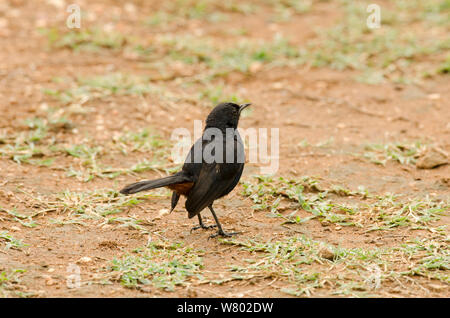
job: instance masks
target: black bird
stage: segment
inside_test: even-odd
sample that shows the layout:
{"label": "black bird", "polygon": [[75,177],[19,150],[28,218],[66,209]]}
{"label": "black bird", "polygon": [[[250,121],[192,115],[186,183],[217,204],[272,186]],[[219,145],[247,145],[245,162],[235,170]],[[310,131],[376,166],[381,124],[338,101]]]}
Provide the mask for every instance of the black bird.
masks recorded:
{"label": "black bird", "polygon": [[[238,183],[243,171],[245,159],[243,143],[237,129],[239,118],[242,111],[251,104],[221,103],[214,108],[206,119],[206,125],[202,135],[191,148],[181,171],[173,175],[155,180],[143,181],[131,184],[119,191],[123,194],[130,194],[161,187],[167,187],[173,191],[171,202],[171,213],[176,206],[181,195],[186,196],[185,208],[188,212],[188,217],[191,218],[197,215],[199,222],[199,226],[193,228],[193,230],[201,228],[206,229],[218,226],[218,232],[209,237],[224,236],[231,236],[239,233],[225,233],[213,208],[214,201],[230,193]],[[215,219],[216,225],[205,226],[199,213],[207,206]]]}

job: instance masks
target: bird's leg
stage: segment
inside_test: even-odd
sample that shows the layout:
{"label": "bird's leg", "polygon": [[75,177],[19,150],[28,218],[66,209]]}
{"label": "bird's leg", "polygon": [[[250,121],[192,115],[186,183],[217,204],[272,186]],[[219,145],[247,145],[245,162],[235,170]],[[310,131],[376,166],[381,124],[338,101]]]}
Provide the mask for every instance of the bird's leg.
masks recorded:
{"label": "bird's leg", "polygon": [[198,229],[202,228],[203,229],[208,229],[213,228],[218,226],[216,225],[210,225],[208,226],[204,225],[204,224],[201,217],[200,213],[198,214],[197,214],[199,222],[199,226],[193,227],[191,230],[191,232]]}
{"label": "bird's leg", "polygon": [[228,233],[223,231],[222,227],[213,209],[212,204],[211,205],[207,207],[209,208],[216,222],[218,229],[217,233],[210,236],[209,238],[213,238],[219,236],[219,235],[225,237],[230,237],[237,234],[239,234],[242,232],[234,232]]}

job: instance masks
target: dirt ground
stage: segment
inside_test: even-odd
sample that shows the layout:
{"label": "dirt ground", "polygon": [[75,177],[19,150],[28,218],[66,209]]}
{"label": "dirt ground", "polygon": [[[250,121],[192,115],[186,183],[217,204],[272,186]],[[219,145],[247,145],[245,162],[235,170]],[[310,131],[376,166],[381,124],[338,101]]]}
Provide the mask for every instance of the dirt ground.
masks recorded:
{"label": "dirt ground", "polygon": [[[433,50],[396,55],[385,66],[376,59],[391,52],[381,50],[358,56],[372,67],[360,69],[357,57],[335,47],[329,63],[315,65],[290,52],[291,48],[310,50],[315,57],[328,54],[317,30],[332,28],[342,22],[350,6],[347,1],[305,1],[306,8],[292,6],[292,1],[200,2],[179,1],[176,5],[164,5],[157,1],[77,1],[82,11],[81,30],[66,28],[67,0],[35,1],[7,0],[0,4],[0,296],[10,297],[449,297],[449,208],[450,96],[448,71],[442,68],[448,61],[448,20],[428,28],[429,20],[391,20],[387,27],[414,30],[419,46],[427,46],[426,39],[443,39],[447,44]],[[204,120],[214,104],[229,100],[252,103],[252,107],[239,122],[242,128],[280,128],[279,169],[271,179],[258,178],[260,164],[247,163],[241,182],[229,196],[214,203],[225,230],[243,232],[230,239],[208,239],[213,230],[190,230],[198,220],[187,218],[183,200],[170,215],[170,193],[163,189],[124,198],[116,192],[127,183],[164,176],[179,167],[170,160],[171,133],[180,126],[193,131],[193,119]],[[418,168],[426,155],[438,156],[436,167]],[[383,74],[377,83],[361,80],[361,74]],[[398,16],[424,9],[418,5],[398,12]],[[207,224],[214,221],[207,211],[202,213]],[[281,35],[288,43],[271,45]],[[393,9],[388,1],[379,1],[382,8]],[[448,7],[434,15],[448,17]],[[383,43],[390,49],[400,38]],[[342,54],[343,66],[332,62]],[[431,1],[438,6],[449,2]],[[230,49],[240,53],[230,57]]]}

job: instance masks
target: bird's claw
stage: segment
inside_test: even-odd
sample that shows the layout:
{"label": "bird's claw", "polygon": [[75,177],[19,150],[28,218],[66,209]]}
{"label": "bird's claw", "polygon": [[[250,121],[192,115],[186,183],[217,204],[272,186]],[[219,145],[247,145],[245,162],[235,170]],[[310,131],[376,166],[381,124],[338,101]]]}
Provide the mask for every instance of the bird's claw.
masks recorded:
{"label": "bird's claw", "polygon": [[241,232],[229,232],[229,233],[222,231],[224,230],[220,230],[216,232],[216,233],[209,236],[209,239],[214,238],[218,236],[227,237],[232,237],[234,235],[241,234]]}
{"label": "bird's claw", "polygon": [[211,229],[215,227],[217,227],[217,225],[211,225],[207,226],[203,225],[201,225],[191,228],[190,232],[192,233],[192,231],[194,231],[198,229]]}

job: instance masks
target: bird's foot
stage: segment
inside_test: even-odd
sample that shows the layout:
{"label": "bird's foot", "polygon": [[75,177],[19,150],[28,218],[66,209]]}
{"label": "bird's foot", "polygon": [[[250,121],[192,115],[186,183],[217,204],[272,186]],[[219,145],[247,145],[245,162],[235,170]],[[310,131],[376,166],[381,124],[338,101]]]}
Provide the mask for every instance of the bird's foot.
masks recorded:
{"label": "bird's foot", "polygon": [[190,232],[194,231],[198,229],[211,229],[217,227],[217,225],[208,225],[208,226],[201,224],[201,225],[193,227]]}
{"label": "bird's foot", "polygon": [[214,238],[218,236],[227,237],[232,237],[234,235],[240,234],[243,232],[224,232],[223,230],[219,229],[216,233],[209,236],[209,239]]}

